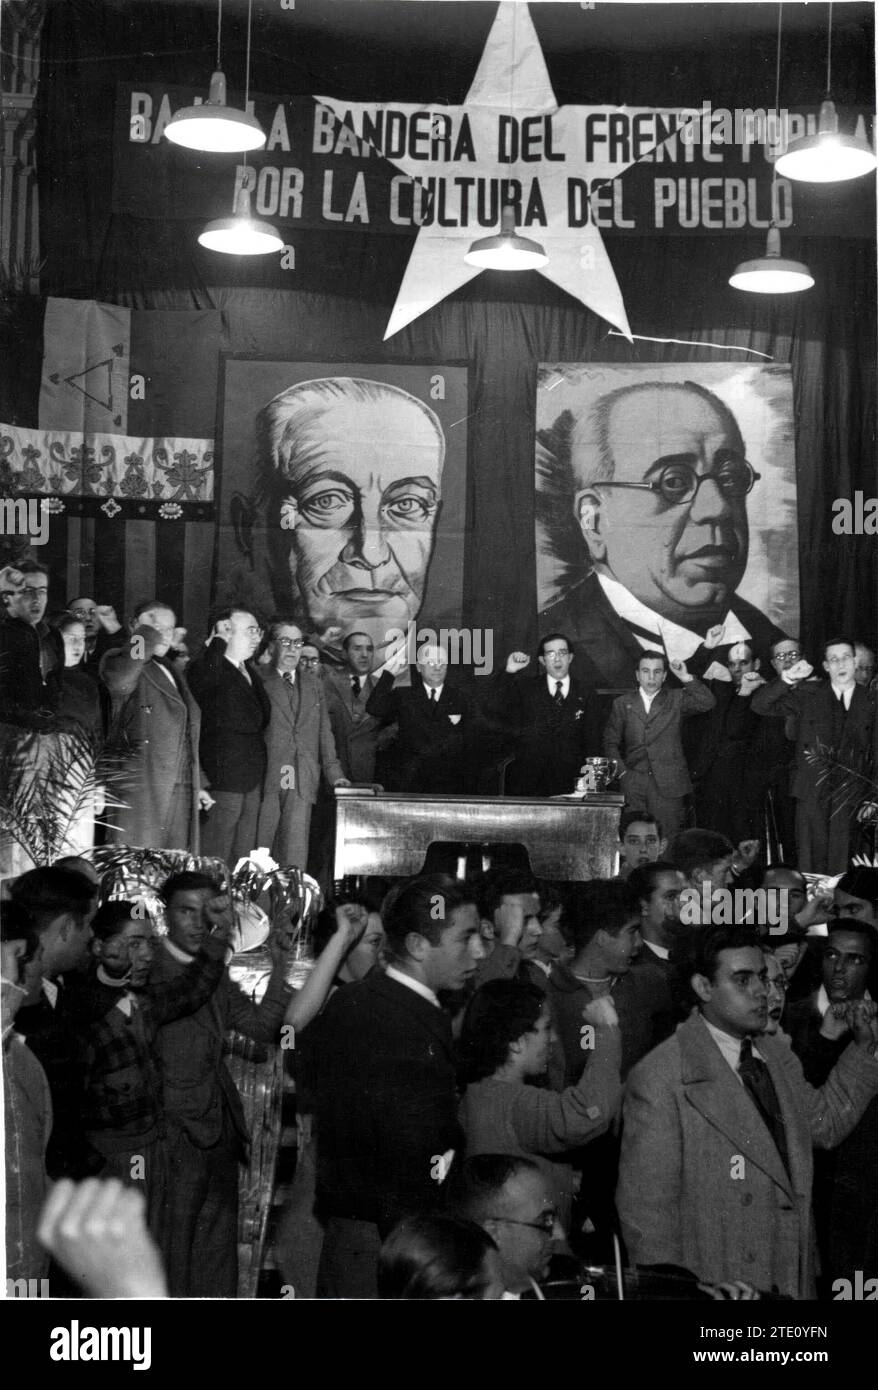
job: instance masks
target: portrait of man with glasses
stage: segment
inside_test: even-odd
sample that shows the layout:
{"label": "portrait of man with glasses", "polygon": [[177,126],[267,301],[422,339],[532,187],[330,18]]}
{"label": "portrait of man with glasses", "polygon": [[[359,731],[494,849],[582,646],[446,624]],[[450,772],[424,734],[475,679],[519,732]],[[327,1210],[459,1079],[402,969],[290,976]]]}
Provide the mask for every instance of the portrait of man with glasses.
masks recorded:
{"label": "portrait of man with glasses", "polygon": [[[551,430],[540,430],[537,464],[538,567],[547,572],[546,552],[566,561],[567,588],[543,609],[541,621],[569,630],[580,671],[597,686],[611,689],[629,684],[631,667],[644,649],[664,651],[670,661],[684,661],[692,674],[714,676],[725,664],[730,646],[747,640],[761,650],[785,634],[777,622],[738,592],[752,559],[749,507],[763,525],[771,508],[780,570],[787,569],[785,555],[795,556],[794,488],[775,513],[776,487],[767,485],[763,468],[754,466],[735,413],[718,394],[683,374],[712,374],[694,363],[679,367],[556,369],[580,374],[582,411],[562,411]],[[598,395],[588,376],[610,381],[615,370],[624,384]],[[783,583],[766,575],[765,598],[778,593],[788,603]],[[566,509],[565,534],[559,535],[559,516]]]}

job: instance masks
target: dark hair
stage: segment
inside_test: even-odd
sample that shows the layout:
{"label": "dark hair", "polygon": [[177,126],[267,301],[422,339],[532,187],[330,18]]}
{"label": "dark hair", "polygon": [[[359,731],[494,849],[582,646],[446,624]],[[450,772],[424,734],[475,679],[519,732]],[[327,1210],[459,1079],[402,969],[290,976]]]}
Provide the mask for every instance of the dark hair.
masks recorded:
{"label": "dark hair", "polygon": [[52,621],[51,626],[56,630],[62,633],[68,630],[74,625],[84,626],[84,620],[78,616],[69,611],[65,611]]}
{"label": "dark hair", "polygon": [[510,869],[498,869],[485,875],[479,891],[479,904],[482,915],[492,921],[494,913],[500,906],[504,897],[514,895],[539,894],[539,884],[530,874]]}
{"label": "dark hair", "polygon": [[511,1044],[534,1029],[546,1002],[545,993],[533,984],[517,979],[494,979],[477,989],[466,1008],[459,1041],[460,1055],[466,1082],[473,1083],[493,1075],[507,1060]]}
{"label": "dark hair", "polygon": [[472,1156],[453,1166],[443,1189],[445,1207],[447,1211],[481,1224],[496,1213],[496,1207],[502,1199],[503,1189],[516,1177],[526,1173],[540,1173],[539,1165],[532,1160],[521,1156],[502,1154],[483,1154]]}
{"label": "dark hair", "polygon": [[635,665],[635,671],[639,668],[640,664],[645,660],[658,660],[662,662],[664,671],[668,673],[670,668],[667,654],[663,651],[648,649],[644,649],[640,654]]}
{"label": "dark hair", "polygon": [[132,921],[143,917],[143,909],[141,905],[132,901],[115,899],[101,904],[92,922],[93,935],[99,940],[106,941],[117,935]]}
{"label": "dark hair", "polygon": [[[266,641],[274,641],[280,628],[284,626],[295,626],[302,632],[303,644],[305,640],[305,633],[299,620],[295,616],[288,614],[274,614],[265,625]],[[245,609],[235,608],[228,613],[231,617],[231,611],[251,611]]]}
{"label": "dark hair", "polygon": [[712,981],[715,977],[721,952],[728,950],[750,948],[761,949],[761,942],[750,926],[732,925],[696,926],[676,936],[671,949],[670,958],[675,975],[674,992],[677,999],[687,1001],[690,1006],[700,1002],[691,985],[691,978],[698,973]]}
{"label": "dark hair", "polygon": [[41,573],[50,579],[50,569],[43,563],[31,558],[26,558],[11,567],[16,569],[23,575]]}
{"label": "dark hair", "polygon": [[22,904],[12,901],[4,901],[0,915],[0,941],[5,944],[23,940],[26,944],[25,954],[20,958],[21,965],[27,962],[34,956],[39,944],[39,937],[34,919]]}
{"label": "dark hair", "polygon": [[781,862],[769,864],[764,868],[762,878],[762,883],[764,887],[765,876],[770,872],[778,872],[782,871],[794,875],[800,879],[803,888],[807,888],[807,882],[804,875],[800,869],[795,865]]}
{"label": "dark hair", "polygon": [[342,893],[328,900],[318,914],[314,925],[313,940],[315,955],[319,955],[325,948],[337,929],[336,914],[337,908],[346,904],[356,904],[362,907],[369,913],[379,912],[379,907],[373,894],[364,890],[347,894]]}
{"label": "dark hair", "polygon": [[628,828],[634,823],[641,823],[649,825],[654,825],[661,839],[662,833],[661,825],[655,815],[648,811],[642,811],[630,809],[624,809],[620,817],[619,832],[619,840],[623,841]]}
{"label": "dark hair", "polygon": [[719,861],[734,854],[734,846],[724,835],[708,830],[694,828],[679,833],[674,837],[668,850],[668,858],[688,879],[695,868],[705,869]]}
{"label": "dark hair", "polygon": [[781,643],[791,641],[801,650],[802,644],[798,638],[794,638],[790,636],[780,636],[771,642],[769,649],[769,653],[770,659],[774,660],[775,652]]}
{"label": "dark hair", "polygon": [[343,650],[347,652],[350,642],[356,637],[366,637],[369,641],[373,641],[369,634],[362,631],[353,631],[345,636],[341,644]]}
{"label": "dark hair", "polygon": [[178,893],[209,889],[215,894],[220,894],[221,886],[217,881],[207,874],[195,871],[184,871],[170,875],[160,887],[159,894],[165,904],[169,905],[174,895]]}
{"label": "dark hair", "polygon": [[486,1255],[497,1247],[485,1230],[475,1222],[440,1214],[423,1213],[405,1219],[391,1231],[380,1250],[377,1272],[378,1296],[386,1299],[433,1300],[458,1297],[483,1300],[489,1284],[485,1269]]}
{"label": "dark hair", "polygon": [[878,931],[873,924],[854,918],[838,918],[827,922],[827,938],[837,932],[843,931],[862,936],[869,946],[870,959],[875,959],[878,954]]}
{"label": "dark hair", "polygon": [[144,614],[152,609],[168,611],[176,614],[172,605],[162,600],[156,598],[152,598],[138,603],[132,611],[132,621],[135,622]]}
{"label": "dark hair", "polygon": [[559,632],[550,632],[541,638],[538,643],[537,652],[538,657],[544,657],[545,653],[545,648],[548,643],[553,641],[562,640],[566,643],[569,652],[572,654],[572,645],[570,640],[565,633]]}
{"label": "dark hair", "polygon": [[383,922],[390,951],[398,957],[405,955],[405,942],[408,934],[413,931],[423,936],[434,946],[438,945],[449,918],[457,908],[475,903],[474,893],[468,886],[445,874],[418,876],[388,893],[382,911]]}
{"label": "dark hair", "polygon": [[[210,611],[208,622],[208,634],[212,633],[218,623],[231,619],[234,613],[240,613],[252,615],[261,627],[264,625],[260,616],[251,605],[242,602],[238,603],[225,604]],[[300,626],[299,622],[292,617],[289,621],[295,625]]]}
{"label": "dark hair", "polygon": [[836,635],[824,641],[820,648],[822,660],[826,661],[826,655],[829,647],[833,646],[842,645],[849,646],[853,655],[856,656],[856,645],[853,639],[845,635]]}
{"label": "dark hair", "polygon": [[577,952],[581,951],[593,938],[600,929],[615,937],[633,919],[640,919],[640,905],[627,880],[596,880],[572,885],[570,908],[574,946]]}
{"label": "dark hair", "polygon": [[631,892],[637,900],[640,905],[650,897],[657,887],[660,876],[667,873],[675,874],[679,872],[675,865],[668,861],[658,860],[647,864],[639,866],[630,873],[626,881]]}
{"label": "dark hair", "polygon": [[97,893],[97,886],[83,875],[73,870],[53,867],[31,869],[8,884],[10,898],[28,911],[34,920],[36,931],[43,932],[61,913],[70,913],[81,922],[91,909]]}
{"label": "dark hair", "polygon": [[835,885],[836,889],[871,903],[874,907],[878,907],[878,867],[864,866],[856,866],[846,871]]}

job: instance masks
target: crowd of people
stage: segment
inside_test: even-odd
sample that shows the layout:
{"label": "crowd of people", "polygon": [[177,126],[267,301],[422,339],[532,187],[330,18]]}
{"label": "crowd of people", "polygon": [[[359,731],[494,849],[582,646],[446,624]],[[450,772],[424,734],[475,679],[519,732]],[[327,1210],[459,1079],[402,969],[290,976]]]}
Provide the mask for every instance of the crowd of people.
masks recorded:
{"label": "crowd of people", "polygon": [[[380,664],[365,632],[314,643],[295,621],[228,607],[212,616],[205,645],[190,659],[176,613],[156,599],[138,605],[124,628],[112,607],[81,596],[46,624],[49,575],[35,560],[1,573],[6,612],[0,623],[4,756],[20,780],[35,774],[35,747],[75,728],[96,752],[110,745],[123,772],[110,805],[48,864],[14,872],[3,881],[2,976],[8,1271],[13,1281],[49,1278],[54,1292],[233,1297],[237,1291],[239,1173],[251,1139],[223,1050],[229,1029],[284,1052],[295,1081],[299,1151],[293,1190],[276,1238],[276,1261],[297,1297],[439,1299],[593,1298],[624,1280],[643,1297],[830,1298],[837,1281],[878,1278],[878,1199],[872,1175],[878,1144],[878,867],[852,857],[871,848],[878,716],[872,652],[841,636],[818,652],[824,681],[787,638],[762,655],[740,641],[704,680],[656,650],[644,650],[626,691],[601,695],[577,682],[568,638],[548,633],[534,657],[514,651],[501,672],[466,683],[439,644],[422,647],[406,681],[406,652],[391,649]],[[334,788],[349,786],[465,796],[477,790],[517,797],[571,794],[585,756],[614,759],[623,797],[616,878],[548,884],[499,851],[489,870],[466,881],[427,871],[412,879],[335,885],[317,922],[315,966],[296,989],[289,937],[272,933],[270,975],[258,1004],[228,977],[234,907],[217,878],[195,871],[171,874],[161,887],[162,933],[141,900],[120,899],[89,859],[93,840],[192,851],[232,864],[263,844],[280,864],[322,870]],[[811,894],[805,872],[842,876]]]}
{"label": "crowd of people", "polygon": [[233,864],[261,844],[283,865],[296,865],[327,881],[333,788],[355,787],[421,794],[551,797],[573,793],[585,757],[610,758],[627,807],[655,814],[669,836],[693,823],[739,842],[758,839],[770,858],[796,862],[805,872],[840,873],[857,851],[871,849],[878,799],[868,785],[878,761],[878,700],[874,651],[851,637],[830,638],[814,655],[824,674],[819,676],[796,640],[780,638],[764,653],[745,640],[720,648],[701,679],[648,644],[630,674],[630,689],[595,689],[578,681],[570,639],[558,631],[542,637],[534,660],[522,651],[511,652],[502,671],[473,673],[450,661],[447,647],[425,641],[410,667],[405,642],[389,643],[379,654],[367,633],[330,630],[318,643],[290,616],[263,617],[232,605],[212,613],[204,643],[192,658],[174,610],[156,598],[136,605],[125,628],[112,606],[81,596],[50,607],[49,573],[37,560],[0,571],[0,718],[6,762],[23,782],[39,767],[40,735],[75,729],[96,749],[105,741],[113,752],[107,811],[81,815],[65,851],[88,849],[97,835],[116,843],[201,852]]}

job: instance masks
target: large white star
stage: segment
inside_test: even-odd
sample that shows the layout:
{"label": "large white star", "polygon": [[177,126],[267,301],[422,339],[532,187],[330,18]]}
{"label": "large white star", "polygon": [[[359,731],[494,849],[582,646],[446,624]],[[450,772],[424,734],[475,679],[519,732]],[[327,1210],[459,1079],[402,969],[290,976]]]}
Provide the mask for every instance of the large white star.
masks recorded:
{"label": "large white star", "polygon": [[[419,153],[428,148],[430,157],[419,158],[393,153],[384,157],[414,180],[445,180],[446,221],[460,215],[461,199],[474,199],[472,188],[461,189],[454,179],[519,179],[526,199],[532,180],[538,179],[547,222],[520,228],[523,234],[541,242],[549,258],[540,273],[631,338],[622,295],[598,228],[591,218],[584,227],[569,227],[567,179],[610,180],[650,153],[657,145],[640,143],[635,158],[590,157],[586,162],[585,121],[589,114],[623,110],[628,117],[670,114],[679,108],[558,106],[527,5],[508,2],[501,3],[464,105],[427,107],[404,103],[350,104],[328,97],[315,98],[362,135],[364,114],[374,125],[376,114],[393,109],[408,120],[420,113]],[[470,219],[468,225],[421,225],[385,334],[385,340],[482,272],[463,258],[473,238],[489,234]],[[509,133],[513,116],[517,132],[529,131],[531,159],[499,160],[498,137],[502,117]],[[427,137],[432,128],[449,136],[445,150],[456,151],[467,118],[476,158],[466,157],[466,140],[458,158],[445,158]],[[367,135],[368,142],[382,154],[389,144],[386,135]],[[507,139],[503,154],[514,153]]]}

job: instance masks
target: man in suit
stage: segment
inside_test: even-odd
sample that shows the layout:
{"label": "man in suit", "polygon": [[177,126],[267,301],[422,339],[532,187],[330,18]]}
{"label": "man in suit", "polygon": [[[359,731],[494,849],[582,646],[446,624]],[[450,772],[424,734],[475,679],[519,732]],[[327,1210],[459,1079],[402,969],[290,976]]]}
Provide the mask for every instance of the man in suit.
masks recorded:
{"label": "man in suit", "polygon": [[46,566],[36,560],[22,560],[12,573],[5,611],[0,616],[0,718],[3,722],[25,728],[37,729],[45,727],[51,722],[51,702],[46,683],[51,673],[64,665],[63,645],[59,633],[45,621],[49,589],[49,572]]}
{"label": "man in suit", "polygon": [[[853,1279],[858,1269],[865,1278],[878,1278],[878,1199],[874,1179],[875,1156],[878,1151],[878,1099],[873,1099],[855,1128],[832,1153],[818,1155],[815,1170],[815,1212],[824,1272],[830,1282],[838,1278]],[[851,1038],[847,1006],[853,1001],[871,999],[867,988],[870,971],[878,953],[878,933],[872,923],[841,917],[829,923],[821,960],[822,983],[817,993],[792,1005],[787,1012],[785,1025],[808,1082],[817,1087],[823,1085]],[[877,876],[878,870],[861,870]]]}
{"label": "man in suit", "polygon": [[367,703],[376,685],[372,672],[374,657],[374,644],[369,634],[354,631],[348,634],[342,642],[345,664],[341,669],[327,668],[324,680],[328,712],[338,758],[346,777],[354,784],[374,785],[376,776],[376,756],[382,745],[382,720],[366,712]]}
{"label": "man in suit", "polygon": [[743,1280],[759,1289],[801,1299],[813,1297],[812,1146],[832,1147],[849,1133],[878,1089],[877,1035],[862,1011],[851,1015],[854,1040],[820,1093],[807,1086],[800,1064],[785,1042],[762,1035],[768,1020],[767,966],[756,937],[740,928],[714,926],[693,934],[685,971],[697,1008],[675,1033],[643,1059],[629,1076],[625,1104],[617,1204],[630,1260],[639,1265],[671,1264],[686,1268],[708,1283]]}
{"label": "man in suit", "polygon": [[[172,1297],[237,1297],[238,1186],[239,1164],[246,1160],[249,1140],[240,1099],[223,1058],[226,1033],[232,1028],[266,1046],[276,1041],[293,992],[285,981],[287,961],[279,942],[271,941],[273,967],[263,998],[257,1006],[224,972],[212,997],[193,1014],[160,1028],[155,1046],[162,1073],[169,1177],[165,1210],[166,1268]],[[170,984],[180,979],[201,949],[213,924],[226,921],[230,909],[217,884],[205,875],[190,872],[172,875],[160,889],[167,913],[168,933],[156,951],[150,978],[152,985]]]}
{"label": "man in suit", "polygon": [[175,612],[154,599],[139,604],[132,615],[132,635],[125,645],[107,649],[101,661],[101,677],[111,696],[110,734],[129,749],[125,793],[128,804],[112,810],[111,842],[161,849],[176,848],[199,852],[199,811],[208,809],[214,801],[202,782],[199,758],[201,712],[185,677],[169,656],[177,634]]}
{"label": "man in suit", "polygon": [[601,746],[600,730],[591,691],[579,684],[571,674],[572,653],[569,641],[563,633],[553,632],[542,638],[538,650],[539,673],[531,680],[523,674],[531,660],[524,652],[513,652],[508,659],[505,672],[500,678],[501,714],[514,737],[515,759],[506,771],[505,792],[510,795],[547,797],[572,792],[586,755],[599,755]]}
{"label": "man in suit", "polygon": [[714,708],[688,719],[683,731],[683,746],[694,788],[695,824],[728,836],[735,844],[744,839],[762,838],[762,816],[766,767],[756,754],[761,732],[767,726],[750,709],[753,692],[765,682],[759,674],[760,661],[749,642],[732,646],[728,656],[729,681],[725,676],[705,681],[715,700]]}
{"label": "man in suit", "polygon": [[398,738],[387,754],[387,785],[394,791],[441,795],[466,795],[472,791],[477,771],[477,735],[481,727],[472,697],[457,681],[449,679],[448,653],[444,647],[425,643],[418,651],[410,687],[394,686],[394,677],[402,672],[406,659],[404,647],[389,657],[380,670],[379,679],[366,704],[367,713],[386,722],[398,722]]}
{"label": "man in suit", "polygon": [[746,497],[759,479],[745,457],[745,447],[735,416],[717,396],[694,382],[673,383],[652,380],[610,392],[597,401],[591,416],[576,422],[571,442],[572,465],[580,484],[573,506],[593,571],[543,612],[543,620],[570,632],[580,678],[600,688],[625,687],[630,669],[643,647],[657,648],[700,675],[716,660],[723,662],[731,644],[750,639],[761,650],[783,633],[772,621],[735,593],[747,568],[749,539]]}
{"label": "man in suit", "polygon": [[627,808],[651,811],[669,839],[682,827],[685,798],[692,788],[681,741],[681,721],[692,714],[713,708],[716,700],[706,686],[691,675],[682,661],[673,662],[673,670],[684,688],[673,690],[663,689],[668,673],[668,659],[662,652],[643,652],[636,667],[637,690],[618,697],[614,700],[604,735],[604,755],[623,764],[622,787]]}
{"label": "man in suit", "polygon": [[327,1005],[315,1086],[318,1127],[317,1210],[327,1222],[317,1284],[318,1297],[376,1297],[375,1274],[380,1241],[402,1216],[434,1206],[453,1151],[462,1150],[462,1136],[458,1125],[455,1062],[450,1019],[439,1005],[438,991],[463,989],[482,956],[478,911],[466,887],[442,876],[423,876],[404,885],[383,913],[390,963],[385,974],[372,972],[362,981],[337,991]]}
{"label": "man in suit", "polygon": [[222,859],[233,867],[240,857],[246,857],[256,845],[256,830],[266,766],[265,731],[269,723],[270,703],[253,657],[261,638],[261,628],[251,612],[229,607],[214,614],[209,642],[186,669],[190,687],[201,708],[200,759],[209,779],[214,803],[202,832],[202,853]]}
{"label": "man in suit", "polygon": [[875,697],[855,681],[856,656],[853,642],[841,637],[828,640],[823,647],[823,668],[830,679],[818,682],[807,680],[811,668],[801,664],[785,669],[777,679],[756,692],[751,706],[757,714],[790,720],[788,728],[796,743],[791,789],[796,805],[796,833],[799,867],[806,872],[842,873],[853,851],[857,828],[853,820],[850,794],[844,792],[844,772],[832,770],[828,776],[808,756],[825,749],[849,769],[868,777],[878,763],[878,714]]}
{"label": "man in suit", "polygon": [[270,663],[258,667],[271,708],[267,734],[267,767],[256,835],[257,844],[268,847],[279,864],[306,869],[311,812],[319,790],[321,771],[331,786],[350,786],[336,753],[322,681],[299,666],[304,641],[303,632],[293,621],[279,616],[270,622]]}
{"label": "man in suit", "polygon": [[633,969],[638,970],[651,969],[669,983],[671,972],[670,952],[680,934],[681,893],[687,884],[684,875],[668,861],[655,861],[634,869],[627,879],[628,886],[639,903],[641,915],[640,929],[643,945],[641,956]]}
{"label": "man in suit", "polygon": [[46,1156],[46,1168],[51,1178],[69,1177],[78,1180],[101,1171],[105,1161],[86,1137],[83,1116],[83,1084],[74,1019],[74,1002],[92,938],[91,922],[97,905],[91,884],[82,874],[55,867],[32,869],[11,882],[9,889],[11,900],[30,915],[39,940],[41,974],[35,978],[31,992],[18,1010],[15,1026],[45,1070],[52,1098],[52,1128]]}

